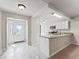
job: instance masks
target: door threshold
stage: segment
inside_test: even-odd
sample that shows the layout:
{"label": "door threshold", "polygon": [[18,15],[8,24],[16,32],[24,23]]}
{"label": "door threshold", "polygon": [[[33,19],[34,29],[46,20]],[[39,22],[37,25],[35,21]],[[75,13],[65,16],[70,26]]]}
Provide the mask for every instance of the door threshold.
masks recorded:
{"label": "door threshold", "polygon": [[18,42],[14,42],[14,44],[26,42],[24,41],[16,41]]}

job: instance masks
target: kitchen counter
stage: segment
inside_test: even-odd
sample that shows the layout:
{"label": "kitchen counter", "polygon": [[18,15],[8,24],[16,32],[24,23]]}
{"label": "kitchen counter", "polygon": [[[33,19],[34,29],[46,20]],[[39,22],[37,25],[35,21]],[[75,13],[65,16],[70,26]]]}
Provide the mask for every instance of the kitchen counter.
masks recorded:
{"label": "kitchen counter", "polygon": [[67,36],[73,35],[73,33],[63,33],[59,34],[50,34],[47,36],[40,36],[42,37],[50,39],[55,38]]}

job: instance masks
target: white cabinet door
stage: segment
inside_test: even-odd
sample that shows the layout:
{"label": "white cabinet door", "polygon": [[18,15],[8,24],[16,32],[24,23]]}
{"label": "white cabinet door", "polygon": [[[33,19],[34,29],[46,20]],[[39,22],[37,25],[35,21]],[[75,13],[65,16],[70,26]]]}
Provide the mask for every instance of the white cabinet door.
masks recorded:
{"label": "white cabinet door", "polygon": [[59,22],[54,25],[56,25],[56,29],[69,29],[69,23],[68,25],[69,21],[61,21],[63,22]]}

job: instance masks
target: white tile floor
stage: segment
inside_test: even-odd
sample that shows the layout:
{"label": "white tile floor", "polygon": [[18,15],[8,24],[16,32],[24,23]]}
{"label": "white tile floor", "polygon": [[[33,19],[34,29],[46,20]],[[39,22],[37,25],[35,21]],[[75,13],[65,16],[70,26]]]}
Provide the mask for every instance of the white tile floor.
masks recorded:
{"label": "white tile floor", "polygon": [[20,43],[12,45],[11,45],[7,50],[1,57],[0,59],[48,59],[40,52],[39,48],[35,47],[31,47],[26,45],[26,43]]}

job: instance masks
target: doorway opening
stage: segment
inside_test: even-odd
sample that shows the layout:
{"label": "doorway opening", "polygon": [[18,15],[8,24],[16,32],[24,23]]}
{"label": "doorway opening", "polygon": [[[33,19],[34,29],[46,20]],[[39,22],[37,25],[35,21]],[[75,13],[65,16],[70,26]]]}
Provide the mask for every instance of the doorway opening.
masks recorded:
{"label": "doorway opening", "polygon": [[7,47],[10,45],[24,42],[28,45],[28,21],[27,20],[19,19],[11,18],[7,18]]}

